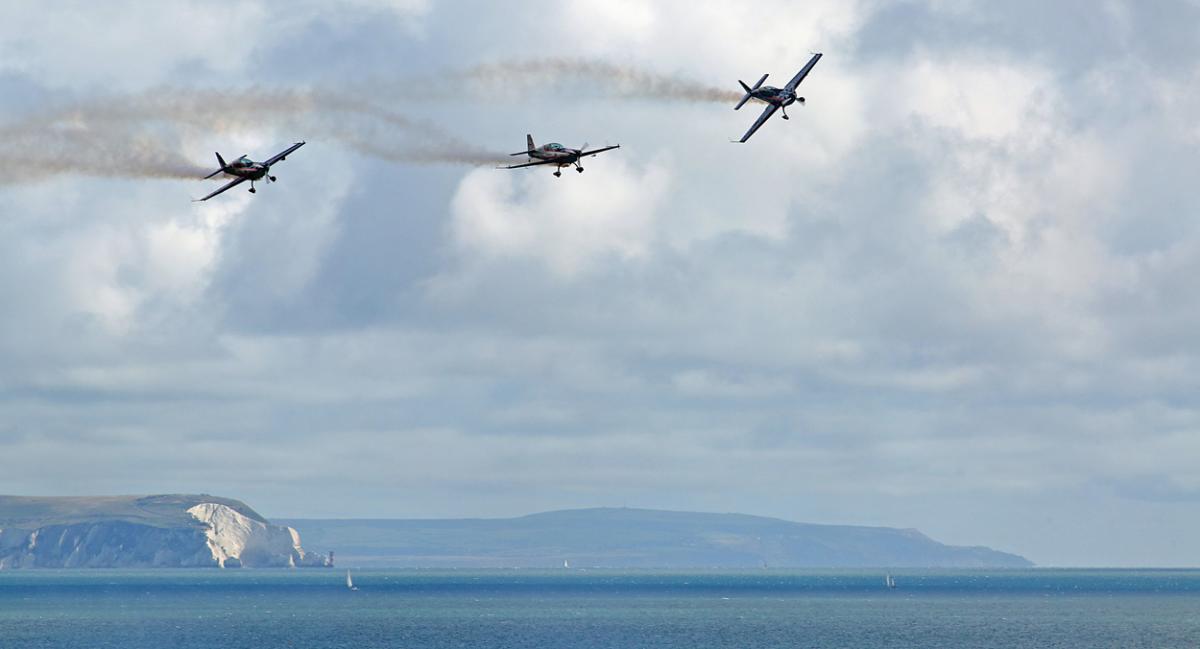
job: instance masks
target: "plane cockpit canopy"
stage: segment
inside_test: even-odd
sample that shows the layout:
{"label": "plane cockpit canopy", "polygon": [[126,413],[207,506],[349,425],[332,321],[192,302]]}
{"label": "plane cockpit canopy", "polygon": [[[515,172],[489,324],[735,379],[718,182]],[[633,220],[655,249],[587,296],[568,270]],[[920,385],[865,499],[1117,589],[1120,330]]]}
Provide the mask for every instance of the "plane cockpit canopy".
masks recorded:
{"label": "plane cockpit canopy", "polygon": [[548,145],[548,148],[552,150],[562,150],[565,148],[559,143],[552,143]]}

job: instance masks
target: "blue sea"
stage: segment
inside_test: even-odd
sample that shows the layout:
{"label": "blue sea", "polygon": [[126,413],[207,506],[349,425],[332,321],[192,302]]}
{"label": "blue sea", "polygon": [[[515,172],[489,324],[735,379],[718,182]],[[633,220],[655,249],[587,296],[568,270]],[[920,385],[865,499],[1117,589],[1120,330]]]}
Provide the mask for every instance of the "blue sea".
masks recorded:
{"label": "blue sea", "polygon": [[1046,570],[896,572],[897,589],[885,589],[882,571],[781,571],[677,573],[570,570],[552,571],[355,571],[356,592],[346,589],[344,570],[0,571],[0,649],[55,649],[468,648],[857,648],[1137,648],[1200,647],[1200,571]]}

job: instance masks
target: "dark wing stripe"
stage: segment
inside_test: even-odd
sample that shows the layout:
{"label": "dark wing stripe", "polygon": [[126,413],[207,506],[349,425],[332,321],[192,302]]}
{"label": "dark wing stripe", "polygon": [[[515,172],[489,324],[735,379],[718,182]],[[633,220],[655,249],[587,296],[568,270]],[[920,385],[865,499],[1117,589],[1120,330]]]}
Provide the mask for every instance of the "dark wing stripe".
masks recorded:
{"label": "dark wing stripe", "polygon": [[265,165],[269,167],[293,152],[305,144],[307,142],[298,142],[280,153],[272,157],[263,163]]}
{"label": "dark wing stripe", "polygon": [[788,83],[786,87],[789,90],[794,91],[805,78],[823,55],[820,53],[815,53],[812,58]]}
{"label": "dark wing stripe", "polygon": [[238,177],[238,178],[230,182],[213,192],[201,199],[198,199],[196,202],[206,201],[247,180],[247,177]]}
{"label": "dark wing stripe", "polygon": [[780,108],[774,104],[769,104],[760,116],[741,139],[740,142],[744,143]]}
{"label": "dark wing stripe", "polygon": [[522,164],[498,167],[498,168],[503,169],[513,169],[554,163],[559,161],[557,160],[541,160],[541,161],[526,163]]}
{"label": "dark wing stripe", "polygon": [[604,152],[620,148],[620,145],[611,146],[594,150],[581,152],[578,157],[583,157],[595,155]]}

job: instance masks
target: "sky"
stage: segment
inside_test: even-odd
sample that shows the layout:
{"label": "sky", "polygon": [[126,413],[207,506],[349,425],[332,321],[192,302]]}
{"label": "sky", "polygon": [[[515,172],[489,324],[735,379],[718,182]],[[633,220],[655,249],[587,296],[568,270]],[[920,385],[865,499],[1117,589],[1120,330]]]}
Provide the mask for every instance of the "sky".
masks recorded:
{"label": "sky", "polygon": [[[620,506],[759,514],[800,521],[916,528],[942,542],[1014,551],[1043,566],[1194,566],[1200,563],[1200,306],[1194,286],[1200,263],[1194,174],[1200,151],[1200,6],[1195,2],[913,0],[575,1],[394,0],[94,3],[59,0],[10,6],[0,30],[0,494],[48,495],[201,492],[240,498],[269,517],[496,517],[573,507]],[[598,77],[492,74],[532,60],[581,60],[737,92],[737,79],[785,83],[815,50],[825,55],[800,89],[809,102],[735,145],[759,109],[672,98]],[[519,152],[526,135],[571,146],[621,144],[621,149],[587,160],[583,174],[473,166],[480,152]],[[214,167],[213,151],[263,159],[299,139],[309,144],[273,169],[280,182],[192,203],[216,186],[193,177]]]}

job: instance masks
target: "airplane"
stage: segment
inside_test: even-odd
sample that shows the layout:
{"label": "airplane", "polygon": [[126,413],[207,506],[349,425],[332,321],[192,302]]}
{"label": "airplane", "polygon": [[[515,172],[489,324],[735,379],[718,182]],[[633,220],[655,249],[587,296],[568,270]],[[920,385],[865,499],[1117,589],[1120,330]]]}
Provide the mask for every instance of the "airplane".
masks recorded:
{"label": "airplane", "polygon": [[253,162],[246,154],[227,164],[220,154],[216,153],[220,168],[204,178],[209,179],[221,173],[236,177],[235,179],[201,199],[197,199],[193,202],[202,202],[214,197],[247,180],[251,182],[250,193],[255,193],[254,182],[266,178],[268,182],[276,182],[276,176],[269,175],[270,167],[276,163],[285,160],[288,155],[307,143],[302,141],[294,144],[285,150],[262,162]]}
{"label": "airplane", "polygon": [[755,99],[769,104],[757,120],[744,135],[739,142],[744,143],[778,110],[783,110],[783,119],[789,119],[785,107],[797,102],[804,106],[806,98],[797,96],[795,90],[821,58],[822,53],[815,53],[811,59],[788,83],[784,88],[776,88],[772,86],[761,86],[769,74],[764,74],[752,88],[739,79],[739,83],[746,93],[734,108],[738,110],[751,99]]}
{"label": "airplane", "polygon": [[528,155],[530,162],[514,165],[497,167],[501,169],[514,169],[547,164],[553,164],[557,166],[554,176],[561,177],[561,168],[575,166],[578,173],[582,173],[584,169],[581,164],[581,158],[620,148],[620,144],[588,151],[586,143],[581,149],[573,149],[565,147],[558,143],[550,143],[537,148],[531,135],[527,133],[527,150],[511,154],[511,156]]}

